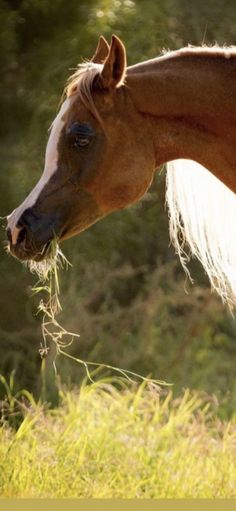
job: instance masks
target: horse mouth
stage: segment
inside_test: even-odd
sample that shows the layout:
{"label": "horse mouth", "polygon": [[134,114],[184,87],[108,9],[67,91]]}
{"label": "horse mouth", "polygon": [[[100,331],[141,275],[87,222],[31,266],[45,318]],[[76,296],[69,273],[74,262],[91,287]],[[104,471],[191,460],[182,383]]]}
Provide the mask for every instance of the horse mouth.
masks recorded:
{"label": "horse mouth", "polygon": [[51,234],[47,241],[46,240],[43,244],[41,240],[36,240],[32,237],[27,237],[26,233],[24,228],[19,232],[17,242],[13,244],[10,230],[7,228],[7,234],[8,242],[6,246],[6,251],[18,260],[27,262],[28,261],[40,262],[44,260],[52,259],[55,254],[56,250],[56,246],[62,241],[69,238],[73,235],[68,227],[64,227],[60,232],[56,234],[51,232]]}
{"label": "horse mouth", "polygon": [[33,260],[31,261],[39,262],[43,260],[50,259],[52,256],[52,243],[53,239],[51,239],[46,242],[41,250],[36,250],[30,247],[22,246],[21,244],[13,245],[9,242],[7,249],[10,254],[16,258],[22,261],[28,261]]}

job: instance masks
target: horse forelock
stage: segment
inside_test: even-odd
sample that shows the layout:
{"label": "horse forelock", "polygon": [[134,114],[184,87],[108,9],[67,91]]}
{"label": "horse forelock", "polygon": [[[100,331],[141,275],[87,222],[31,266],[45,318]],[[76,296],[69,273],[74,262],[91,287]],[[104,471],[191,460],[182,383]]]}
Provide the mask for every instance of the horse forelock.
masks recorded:
{"label": "horse forelock", "polygon": [[94,81],[101,72],[103,65],[91,62],[86,62],[79,65],[75,72],[68,78],[66,86],[64,90],[63,96],[67,98],[77,95],[78,97],[99,123],[100,125],[104,125],[103,124],[101,117],[94,102],[92,91]]}

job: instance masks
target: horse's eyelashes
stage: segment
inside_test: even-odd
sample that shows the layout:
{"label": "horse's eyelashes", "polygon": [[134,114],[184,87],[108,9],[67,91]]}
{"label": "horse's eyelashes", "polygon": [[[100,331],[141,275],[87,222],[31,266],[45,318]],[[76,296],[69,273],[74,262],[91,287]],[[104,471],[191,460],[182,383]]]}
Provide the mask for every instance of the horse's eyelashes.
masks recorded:
{"label": "horse's eyelashes", "polygon": [[89,144],[94,133],[93,128],[88,123],[84,123],[74,122],[67,128],[66,133],[66,134],[69,138],[72,147],[78,148],[83,147]]}
{"label": "horse's eyelashes", "polygon": [[83,147],[89,144],[90,140],[89,138],[76,137],[73,142],[72,146],[76,148],[79,147]]}

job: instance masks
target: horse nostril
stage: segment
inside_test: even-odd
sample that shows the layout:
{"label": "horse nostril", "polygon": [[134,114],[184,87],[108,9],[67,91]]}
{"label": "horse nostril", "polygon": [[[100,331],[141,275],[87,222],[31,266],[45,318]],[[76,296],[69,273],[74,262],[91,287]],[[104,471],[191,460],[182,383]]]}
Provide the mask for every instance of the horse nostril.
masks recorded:
{"label": "horse nostril", "polygon": [[20,244],[25,240],[26,236],[26,229],[23,227],[22,227],[18,235],[17,240],[17,244]]}

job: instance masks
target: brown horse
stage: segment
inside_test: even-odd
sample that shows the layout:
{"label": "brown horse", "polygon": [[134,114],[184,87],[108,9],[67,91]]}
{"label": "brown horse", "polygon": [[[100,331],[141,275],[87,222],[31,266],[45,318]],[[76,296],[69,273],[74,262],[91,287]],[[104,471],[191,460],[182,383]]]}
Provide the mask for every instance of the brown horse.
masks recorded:
{"label": "brown horse", "polygon": [[125,47],[117,37],[113,36],[110,46],[101,36],[93,60],[80,66],[70,78],[66,88],[64,101],[52,126],[46,150],[44,173],[27,198],[8,218],[8,231],[10,253],[22,260],[29,259],[40,260],[45,256],[49,242],[54,237],[61,241],[84,230],[113,211],[123,208],[139,200],[149,188],[155,171],[161,164],[176,160],[167,166],[167,200],[169,208],[171,237],[184,266],[186,258],[183,246],[186,240],[193,254],[201,260],[213,286],[231,304],[236,301],[236,239],[235,235],[236,201],[236,50],[232,48],[185,48],[127,68]]}

